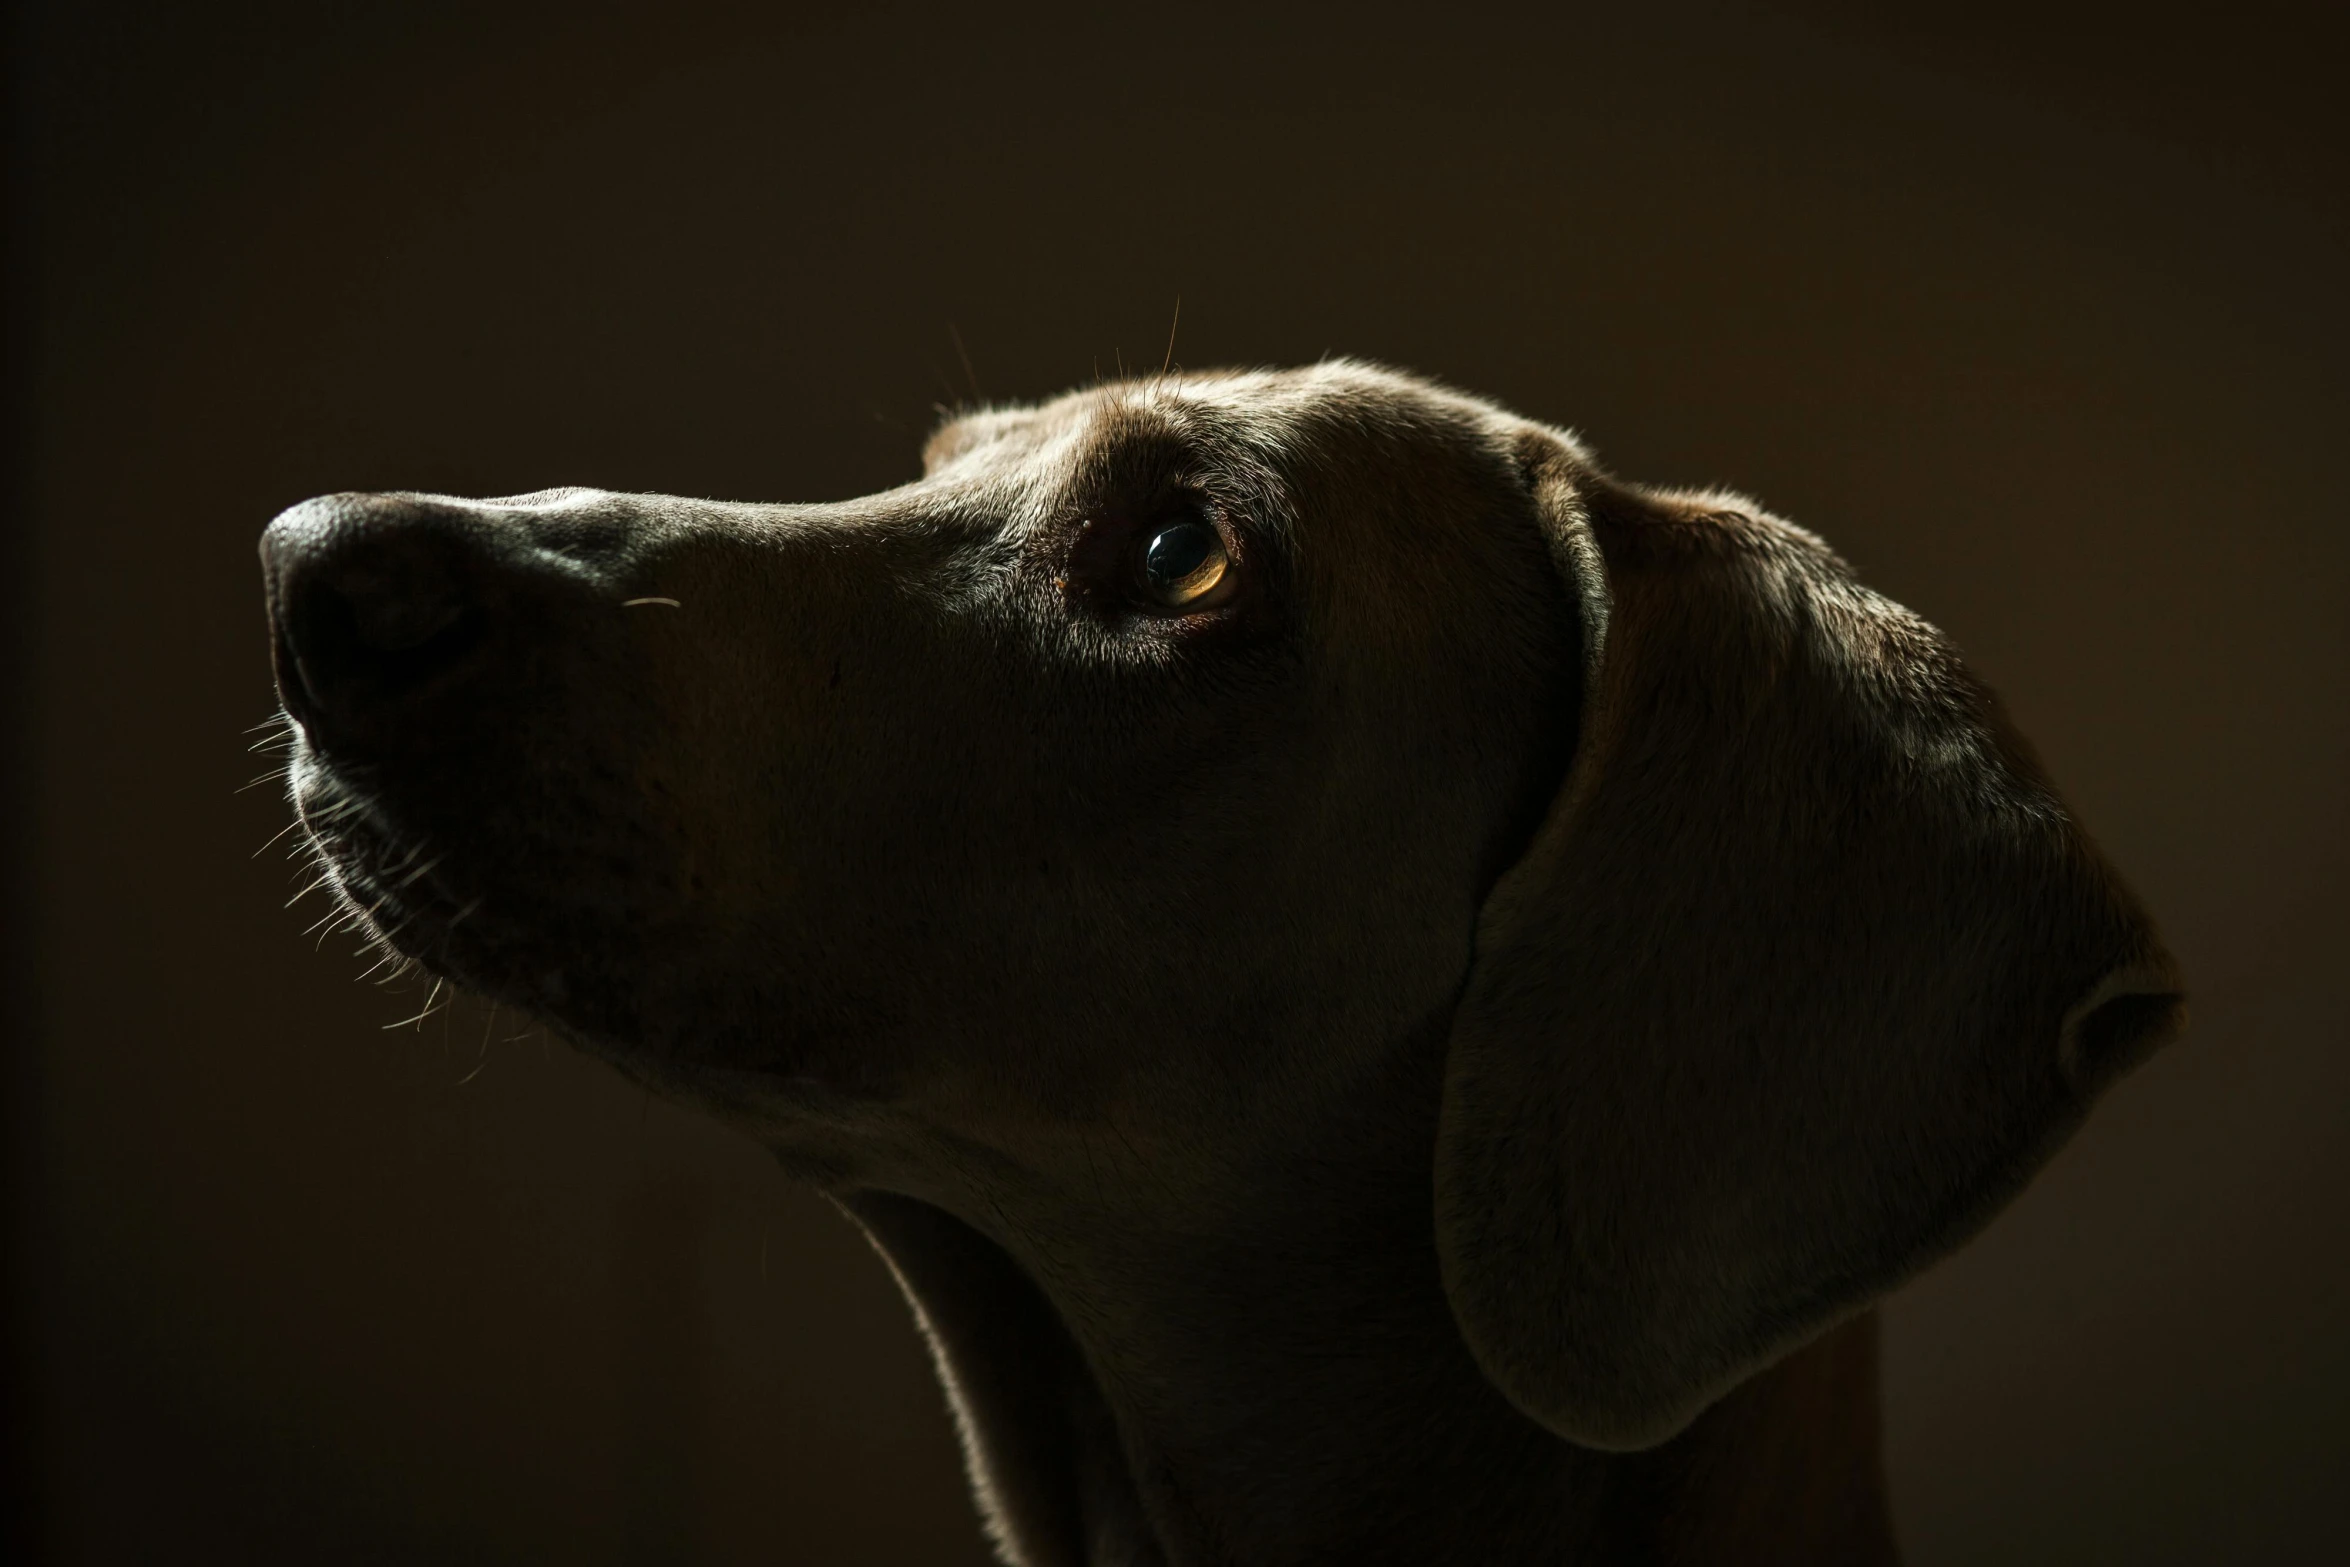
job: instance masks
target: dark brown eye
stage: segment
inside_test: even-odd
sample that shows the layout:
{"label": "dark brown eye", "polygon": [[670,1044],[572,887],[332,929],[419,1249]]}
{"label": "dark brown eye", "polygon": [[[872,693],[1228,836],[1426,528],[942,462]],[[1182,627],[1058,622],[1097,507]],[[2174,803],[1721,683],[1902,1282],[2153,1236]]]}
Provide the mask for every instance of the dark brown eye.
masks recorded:
{"label": "dark brown eye", "polygon": [[1184,520],[1156,530],[1148,539],[1142,558],[1142,574],[1146,590],[1161,604],[1174,609],[1193,605],[1211,593],[1224,579],[1230,562],[1221,537],[1213,526],[1200,520]]}

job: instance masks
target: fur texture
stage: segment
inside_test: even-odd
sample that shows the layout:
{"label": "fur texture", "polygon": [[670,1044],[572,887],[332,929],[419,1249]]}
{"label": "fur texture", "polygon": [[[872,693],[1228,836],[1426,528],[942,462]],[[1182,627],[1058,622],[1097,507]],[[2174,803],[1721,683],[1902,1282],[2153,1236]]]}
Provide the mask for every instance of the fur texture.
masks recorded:
{"label": "fur texture", "polygon": [[1863,588],[1819,541],[1731,496],[1642,493],[1598,478],[1557,453],[1541,486],[1556,558],[1580,585],[1593,644],[1580,752],[1538,840],[1485,907],[1476,965],[1454,1030],[1437,1172],[1440,1247],[1449,1291],[1479,1362],[1520,1407],[1566,1437],[1601,1448],[1644,1448],[1671,1437],[1728,1388],[1962,1240],[2014,1192],[2105,1086],[2172,1023],[2179,985],[2142,917],[2072,824],[1990,696],[1931,625]]}
{"label": "fur texture", "polygon": [[[746,506],[576,490],[482,502],[416,495],[326,497],[285,514],[263,542],[299,809],[343,894],[397,952],[544,1018],[625,1071],[742,1126],[863,1224],[914,1303],[956,1410],[982,1510],[1008,1561],[1045,1564],[1878,1560],[1892,1554],[1876,1454],[1871,1297],[1966,1238],[2180,1013],[2171,965],[1980,687],[1932,628],[1863,589],[1818,541],[1732,497],[1654,493],[1610,479],[1569,436],[1409,377],[1337,362],[1294,372],[1158,377],[954,420],[931,441],[922,480],[835,507]],[[1155,602],[1137,563],[1174,526],[1213,528],[1228,579],[1195,605]]]}

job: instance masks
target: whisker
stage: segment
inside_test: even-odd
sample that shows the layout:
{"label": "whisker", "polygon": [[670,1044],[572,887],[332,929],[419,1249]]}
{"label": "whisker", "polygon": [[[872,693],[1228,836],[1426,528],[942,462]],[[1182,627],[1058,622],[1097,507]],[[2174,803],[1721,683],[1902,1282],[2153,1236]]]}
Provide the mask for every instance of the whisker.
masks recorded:
{"label": "whisker", "polygon": [[433,1014],[444,983],[441,979],[436,979],[423,1010],[411,1017],[383,1026],[383,1031],[389,1031],[414,1024],[420,1034],[422,1022]]}
{"label": "whisker", "polygon": [[495,1024],[498,1012],[498,1003],[493,1001],[482,1039],[479,1057],[475,1066],[455,1085],[461,1087],[469,1083],[485,1069],[489,1059],[490,1036]]}
{"label": "whisker", "polygon": [[936,381],[946,395],[947,402],[936,405],[942,415],[950,416],[961,404],[961,397],[955,390],[949,378],[939,369],[935,363],[926,361]]}
{"label": "whisker", "polygon": [[[382,908],[386,899],[380,899],[364,911],[353,909],[349,912],[348,917],[327,934],[339,934],[361,929],[370,925],[376,912]],[[371,968],[357,977],[362,981],[375,970]],[[321,935],[319,945],[323,944],[325,937]],[[381,967],[380,961],[375,967]]]}
{"label": "whisker", "polygon": [[1162,381],[1166,376],[1171,366],[1173,349],[1175,345],[1177,329],[1179,325],[1181,300],[1179,294],[1175,300],[1173,315],[1171,320],[1169,336],[1160,374]]}
{"label": "whisker", "polygon": [[[406,975],[412,960],[390,945],[390,937],[386,935],[375,937],[370,945],[381,950],[378,960],[359,975],[355,981],[362,983],[390,964],[392,971],[376,982],[379,987],[394,984]],[[371,948],[363,945],[362,953]]]}
{"label": "whisker", "polygon": [[985,399],[961,335],[954,323],[949,322],[947,328],[966,376],[971,386],[974,402],[984,403]]}
{"label": "whisker", "polygon": [[385,876],[397,875],[414,861],[424,850],[424,843],[420,838],[398,862],[383,869],[380,873]]}
{"label": "whisker", "polygon": [[335,880],[333,872],[327,871],[315,880],[306,885],[282,906],[290,909],[304,897]]}
{"label": "whisker", "polygon": [[395,885],[394,891],[404,890],[421,878],[427,875],[445,861],[446,854],[435,857],[411,872]]}
{"label": "whisker", "polygon": [[[382,933],[383,939],[388,942],[394,939],[403,932],[414,922],[418,911],[412,911],[398,923]],[[387,893],[383,899],[375,906],[380,909],[385,902],[390,902],[391,894]]]}
{"label": "whisker", "polygon": [[257,858],[284,838],[291,832],[302,825],[301,819],[297,816],[252,853],[249,858]]}
{"label": "whisker", "polygon": [[[390,989],[416,976],[421,970],[414,960],[394,950],[382,950],[378,963],[374,966],[379,968],[388,963],[393,965],[389,973],[374,982],[376,988]],[[371,948],[363,945],[360,955]]]}

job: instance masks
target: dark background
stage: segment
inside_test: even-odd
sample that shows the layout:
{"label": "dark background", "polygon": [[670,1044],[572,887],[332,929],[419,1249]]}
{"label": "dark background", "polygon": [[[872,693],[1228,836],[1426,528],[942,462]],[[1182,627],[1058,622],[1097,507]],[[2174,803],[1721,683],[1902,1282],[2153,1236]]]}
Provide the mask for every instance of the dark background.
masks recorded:
{"label": "dark background", "polygon": [[316,952],[272,835],[287,813],[241,732],[273,711],[252,542],[273,512],[316,491],[398,486],[492,495],[572,482],[754,499],[839,498],[901,481],[938,402],[1035,396],[1162,356],[1177,296],[1186,365],[1366,355],[1427,372],[1579,429],[1631,477],[1735,485],[1828,535],[1878,584],[1947,627],[2009,700],[2071,798],[2164,921],[2197,995],[2189,1039],[2132,1079],[2017,1207],[1887,1309],[1889,1466],[1916,1564],[2350,1559],[2345,914],[2350,538],[2342,514],[2346,226],[2340,40],[2286,10],[2232,5],[2183,25],[2141,8],[1646,5],[1502,13],[870,6],[855,13],[590,3],[528,7],[51,5],[18,17],[11,376],[18,426],[10,583],[12,914],[12,1412],[26,1441],[10,1480],[56,1561],[974,1562],[982,1558],[944,1412],[904,1307],[854,1232],[742,1141],[471,1005],[401,1029],[425,998],[358,985],[345,939]]}

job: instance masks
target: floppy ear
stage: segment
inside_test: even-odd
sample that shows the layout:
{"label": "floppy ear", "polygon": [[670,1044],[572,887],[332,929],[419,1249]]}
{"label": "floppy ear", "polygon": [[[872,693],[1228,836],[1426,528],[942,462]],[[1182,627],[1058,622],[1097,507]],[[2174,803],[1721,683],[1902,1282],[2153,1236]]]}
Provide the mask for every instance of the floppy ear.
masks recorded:
{"label": "floppy ear", "polygon": [[1564,1438],[1625,1450],[1663,1442],[1734,1385],[1969,1237],[2080,1121],[2095,1093],[2177,1028],[2184,1014],[2176,973],[2141,911],[2085,840],[1990,696],[1931,625],[1859,585],[1820,541],[1733,498],[1644,492],[1604,477],[1555,433],[1530,431],[1523,444],[1553,558],[1582,610],[1586,673],[1581,733],[1567,777],[1531,847],[1489,896],[1451,1042],[1436,1166],[1437,1248],[1458,1325],[1486,1375],[1522,1410]]}

